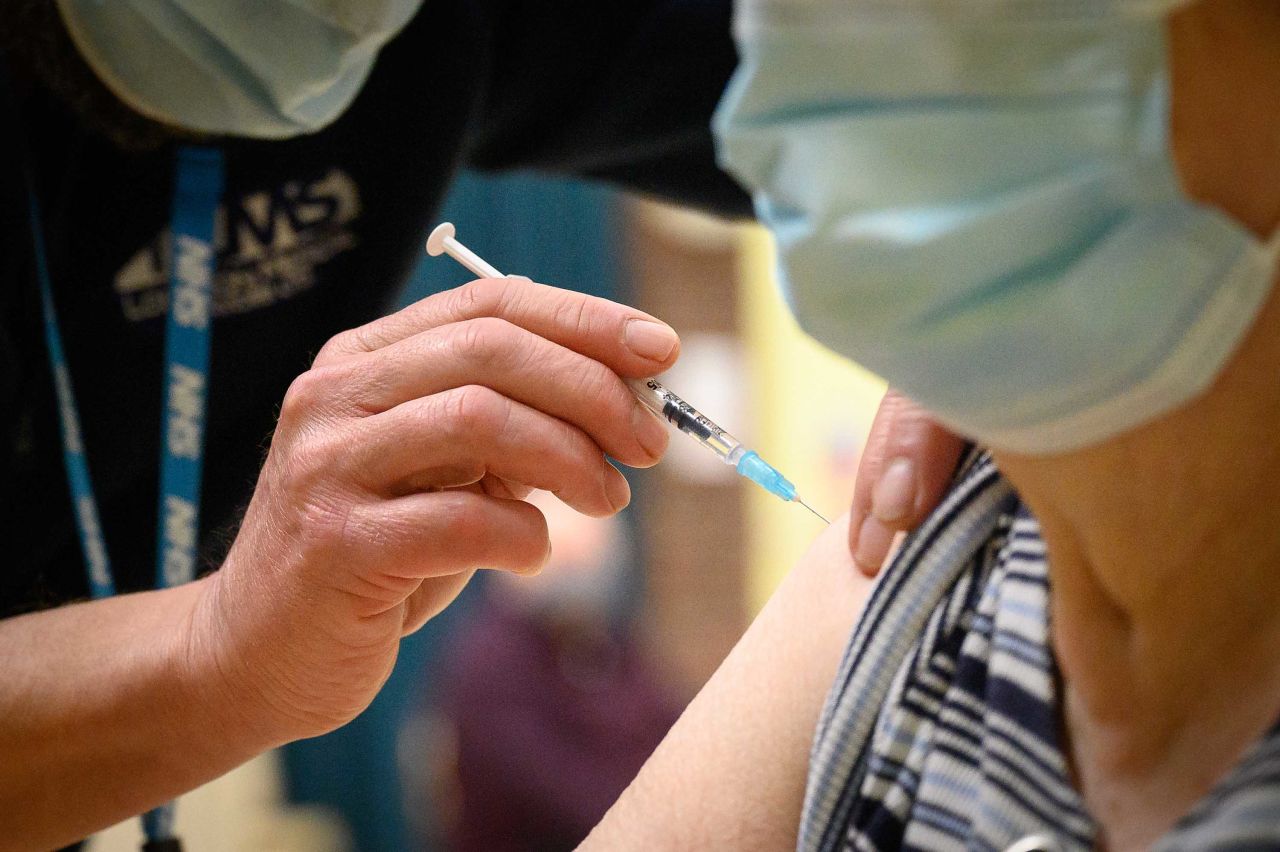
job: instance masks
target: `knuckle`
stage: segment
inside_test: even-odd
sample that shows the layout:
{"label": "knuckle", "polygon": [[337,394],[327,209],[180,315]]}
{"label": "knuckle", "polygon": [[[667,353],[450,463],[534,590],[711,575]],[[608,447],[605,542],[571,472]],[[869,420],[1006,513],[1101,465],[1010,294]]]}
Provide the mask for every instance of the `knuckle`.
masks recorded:
{"label": "knuckle", "polygon": [[314,364],[322,364],[337,358],[352,349],[352,332],[348,330],[333,336],[321,347],[314,360]]}
{"label": "knuckle", "polygon": [[314,360],[313,365],[324,365],[348,356],[371,351],[377,348],[376,341],[376,336],[371,325],[366,325],[345,330],[331,337],[324,345]]}
{"label": "knuckle", "polygon": [[504,429],[510,414],[510,401],[490,388],[478,385],[467,385],[450,393],[445,405],[445,413],[450,426],[464,435],[477,433],[496,434]]}
{"label": "knuckle", "polygon": [[494,317],[482,317],[459,324],[453,340],[456,355],[477,367],[488,367],[501,360],[503,355],[511,350],[515,345],[518,335],[516,328],[510,323]]}
{"label": "knuckle", "polygon": [[592,407],[604,405],[609,408],[612,422],[629,423],[634,398],[622,385],[615,375],[600,363],[584,358],[582,363],[566,379],[571,382],[574,391],[578,398],[591,401]]}
{"label": "knuckle", "polygon": [[290,487],[304,500],[310,499],[311,494],[327,490],[326,483],[335,479],[337,463],[349,449],[349,441],[331,433],[320,432],[300,441],[290,450],[287,466]]}
{"label": "knuckle", "polygon": [[265,468],[254,500],[264,499],[267,515],[255,523],[265,523],[271,534],[293,540],[303,554],[334,549],[341,544],[346,535],[350,517],[356,502],[355,495],[332,475],[332,454],[325,444],[307,441],[291,449],[287,455],[273,455],[276,461]]}
{"label": "knuckle", "polygon": [[347,371],[335,365],[320,365],[312,368],[296,377],[287,390],[281,406],[280,419],[283,424],[295,426],[309,419],[326,413],[333,405],[335,390],[344,386],[348,379]]}
{"label": "knuckle", "polygon": [[904,457],[919,461],[927,459],[930,448],[929,435],[919,427],[918,423],[901,420],[894,423],[886,441],[883,461],[886,465],[895,458]]}
{"label": "knuckle", "polygon": [[588,296],[566,291],[562,293],[554,313],[554,319],[557,326],[566,329],[577,339],[590,335],[593,327],[593,319]]}
{"label": "knuckle", "polygon": [[603,467],[609,466],[604,453],[594,439],[578,428],[567,427],[560,429],[555,441],[563,450],[567,471],[573,475],[583,477],[583,481],[588,481],[592,475],[603,475]]}
{"label": "knuckle", "polygon": [[491,316],[500,312],[506,298],[506,291],[509,279],[498,279],[482,278],[470,282],[455,289],[456,307],[457,313],[468,317]]}
{"label": "knuckle", "polygon": [[296,424],[307,418],[315,409],[320,397],[321,387],[314,369],[298,375],[291,383],[285,394],[281,407],[280,420],[282,424]]}

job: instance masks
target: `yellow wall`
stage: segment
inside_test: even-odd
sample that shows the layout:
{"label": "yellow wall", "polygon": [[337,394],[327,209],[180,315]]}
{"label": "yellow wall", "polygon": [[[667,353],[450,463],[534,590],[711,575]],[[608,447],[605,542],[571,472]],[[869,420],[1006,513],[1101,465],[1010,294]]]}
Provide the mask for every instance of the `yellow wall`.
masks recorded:
{"label": "yellow wall", "polygon": [[[885,385],[876,377],[810,339],[798,329],[773,280],[774,258],[771,237],[759,226],[743,226],[741,236],[739,287],[752,386],[750,404],[754,429],[750,445],[795,483],[800,496],[833,521],[848,510],[857,460]],[[748,593],[752,610],[758,609],[822,527],[819,521],[798,505],[788,505],[759,488],[751,488],[747,512],[749,567]]]}

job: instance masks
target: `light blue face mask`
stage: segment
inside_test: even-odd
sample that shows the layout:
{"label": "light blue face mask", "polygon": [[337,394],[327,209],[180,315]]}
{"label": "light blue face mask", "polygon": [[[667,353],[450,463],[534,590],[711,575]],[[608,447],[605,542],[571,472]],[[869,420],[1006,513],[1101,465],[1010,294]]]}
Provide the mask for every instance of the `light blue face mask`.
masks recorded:
{"label": "light blue face mask", "polygon": [[1064,451],[1099,441],[1169,411],[1205,390],[1244,335],[1270,289],[1277,253],[1220,212],[1195,204],[1181,193],[1170,153],[1163,15],[1176,2],[1103,0],[740,0],[735,25],[742,63],[714,120],[723,164],[754,191],[758,215],[777,237],[782,284],[800,324],[819,341],[873,369],[959,430],[1001,448],[1030,453]]}
{"label": "light blue face mask", "polygon": [[423,0],[56,0],[60,13],[79,51],[101,80],[123,101],[146,117],[198,132],[265,138],[284,138],[314,131],[333,121],[354,99],[372,67],[378,50],[413,17]]}

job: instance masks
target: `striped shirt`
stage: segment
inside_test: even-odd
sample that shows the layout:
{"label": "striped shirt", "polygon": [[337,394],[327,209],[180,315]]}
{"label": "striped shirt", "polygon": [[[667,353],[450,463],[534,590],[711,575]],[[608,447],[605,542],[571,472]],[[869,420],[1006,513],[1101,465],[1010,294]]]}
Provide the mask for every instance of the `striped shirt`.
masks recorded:
{"label": "striped shirt", "polygon": [[[850,640],[820,720],[814,744],[799,843],[801,852],[907,849],[1034,850],[1086,850],[1093,847],[1097,829],[1069,778],[1060,736],[1057,669],[1049,639],[1049,576],[1039,526],[984,452],[973,451],[964,462],[951,493],[885,569]],[[1280,850],[1280,728],[1278,724],[1156,846],[1157,850]]]}

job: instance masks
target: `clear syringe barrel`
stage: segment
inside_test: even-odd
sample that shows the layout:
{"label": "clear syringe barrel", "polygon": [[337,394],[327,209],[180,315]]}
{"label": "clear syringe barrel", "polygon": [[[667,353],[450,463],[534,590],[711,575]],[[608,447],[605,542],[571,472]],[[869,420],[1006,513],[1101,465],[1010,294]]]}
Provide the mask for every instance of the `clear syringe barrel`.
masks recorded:
{"label": "clear syringe barrel", "polygon": [[746,451],[743,444],[654,379],[626,379],[628,384],[642,403],[655,413],[711,450],[727,464],[735,466]]}
{"label": "clear syringe barrel", "polygon": [[727,464],[731,465],[742,475],[787,501],[796,499],[796,487],[775,469],[762,460],[757,453],[746,448],[743,444],[654,379],[625,379],[628,385],[644,405],[712,451]]}

